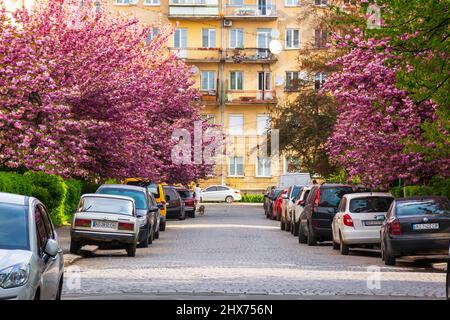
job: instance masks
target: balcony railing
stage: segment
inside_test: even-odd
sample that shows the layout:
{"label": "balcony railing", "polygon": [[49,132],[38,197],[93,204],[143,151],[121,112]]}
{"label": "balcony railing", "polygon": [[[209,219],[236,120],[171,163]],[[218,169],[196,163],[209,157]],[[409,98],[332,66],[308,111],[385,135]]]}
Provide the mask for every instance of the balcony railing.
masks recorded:
{"label": "balcony railing", "polygon": [[216,90],[213,90],[209,91],[201,91],[201,101],[206,105],[217,105],[218,103],[218,91]]}
{"label": "balcony railing", "polygon": [[242,90],[230,90],[226,92],[225,99],[226,103],[250,104],[267,103],[277,103],[276,92],[275,90],[258,90],[254,91]]}
{"label": "balcony railing", "polygon": [[225,59],[230,62],[234,62],[239,63],[244,62],[258,62],[256,63],[264,62],[273,63],[277,61],[276,56],[270,52],[269,48],[230,48],[226,50],[225,55]]}
{"label": "balcony railing", "polygon": [[218,0],[170,0],[169,5],[169,16],[186,17],[219,17],[219,9]]}
{"label": "balcony railing", "polygon": [[244,4],[240,5],[233,5],[229,4],[225,6],[225,17],[262,17],[273,18],[277,17],[277,13],[276,6],[272,4],[258,5],[259,4],[251,5]]}
{"label": "balcony railing", "polygon": [[220,60],[221,52],[220,48],[176,48],[172,47],[168,49],[174,54],[178,57],[182,59],[193,60],[201,62],[217,62]]}

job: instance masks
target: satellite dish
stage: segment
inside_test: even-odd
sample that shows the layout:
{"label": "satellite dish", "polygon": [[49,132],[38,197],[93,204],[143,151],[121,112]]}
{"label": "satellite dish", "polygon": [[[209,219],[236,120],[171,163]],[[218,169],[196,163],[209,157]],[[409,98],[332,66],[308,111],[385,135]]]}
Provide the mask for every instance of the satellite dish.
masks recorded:
{"label": "satellite dish", "polygon": [[282,46],[280,41],[278,40],[271,40],[269,45],[269,49],[271,53],[276,55],[280,54],[282,50]]}

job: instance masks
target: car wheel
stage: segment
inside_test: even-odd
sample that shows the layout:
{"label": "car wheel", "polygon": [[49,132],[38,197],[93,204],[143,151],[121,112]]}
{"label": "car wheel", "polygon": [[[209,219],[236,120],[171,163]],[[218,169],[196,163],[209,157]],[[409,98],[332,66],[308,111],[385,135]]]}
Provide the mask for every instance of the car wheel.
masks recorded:
{"label": "car wheel", "polygon": [[166,221],[165,219],[161,221],[160,224],[159,231],[165,231],[166,227]]}
{"label": "car wheel", "polygon": [[282,231],[285,230],[285,223],[283,219],[281,217],[280,222],[280,228]]}
{"label": "car wheel", "polygon": [[195,218],[196,214],[195,215],[195,211],[196,210],[192,211],[189,215],[190,218]]}
{"label": "car wheel", "polygon": [[299,224],[294,222],[292,226],[292,233],[294,236],[298,236],[299,232]]}
{"label": "car wheel", "polygon": [[152,225],[149,231],[150,235],[149,233],[149,244],[152,244],[154,239],[155,239],[155,232],[153,228],[153,227]]}
{"label": "car wheel", "polygon": [[40,288],[38,288],[34,296],[33,300],[41,300],[40,297],[41,299],[40,294]]}
{"label": "car wheel", "polygon": [[143,241],[139,242],[139,245],[138,243],[137,247],[142,248],[147,248],[150,242],[150,232],[148,227],[143,237]]}
{"label": "car wheel", "polygon": [[58,290],[56,294],[55,300],[57,300],[57,301],[61,300],[63,285],[63,278],[62,276],[58,286]]}
{"label": "car wheel", "polygon": [[157,239],[159,239],[160,233],[160,232],[158,229],[154,234],[154,238]]}
{"label": "car wheel", "polygon": [[71,254],[77,254],[79,250],[80,250],[82,246],[77,242],[73,240],[71,240],[70,244],[70,248],[69,250]]}
{"label": "car wheel", "polygon": [[180,220],[185,220],[186,218],[186,213],[183,209],[182,212],[181,216],[177,219]]}
{"label": "car wheel", "polygon": [[132,244],[131,244],[126,248],[127,256],[130,257],[135,257],[136,251],[136,243]]}
{"label": "car wheel", "polygon": [[340,237],[340,251],[341,255],[348,255],[349,253],[349,246],[345,244],[344,243],[341,235]]}
{"label": "car wheel", "polygon": [[302,243],[303,244],[307,242],[307,239],[305,235],[304,236],[304,231],[300,221],[299,226],[298,235],[299,243]]}
{"label": "car wheel", "polygon": [[382,247],[382,255],[384,259],[385,265],[389,266],[393,266],[396,264],[396,260],[395,256],[391,255],[387,248],[385,244],[383,244]]}
{"label": "car wheel", "polygon": [[225,202],[229,204],[231,204],[234,200],[235,199],[231,196],[227,196],[225,199]]}
{"label": "car wheel", "polygon": [[307,242],[308,246],[315,246],[317,244],[317,240],[315,236],[314,236],[310,226],[308,222],[308,226],[307,231],[308,229],[307,238]]}
{"label": "car wheel", "polygon": [[285,231],[290,232],[291,230],[291,225],[290,221],[286,221],[285,224]]}

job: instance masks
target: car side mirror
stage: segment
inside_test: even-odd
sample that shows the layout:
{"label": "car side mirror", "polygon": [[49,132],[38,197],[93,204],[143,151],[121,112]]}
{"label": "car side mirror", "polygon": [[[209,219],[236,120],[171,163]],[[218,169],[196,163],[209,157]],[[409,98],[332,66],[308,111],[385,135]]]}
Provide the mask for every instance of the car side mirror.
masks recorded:
{"label": "car side mirror", "polygon": [[59,246],[57,241],[53,239],[48,239],[44,249],[44,251],[47,255],[51,257],[54,257],[58,254],[59,250]]}

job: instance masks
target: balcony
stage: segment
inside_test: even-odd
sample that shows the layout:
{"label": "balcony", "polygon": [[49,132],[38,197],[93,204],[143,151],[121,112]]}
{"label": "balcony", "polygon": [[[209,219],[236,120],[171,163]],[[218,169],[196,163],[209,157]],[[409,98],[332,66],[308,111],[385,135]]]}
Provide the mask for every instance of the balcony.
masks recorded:
{"label": "balcony", "polygon": [[170,0],[169,5],[169,18],[194,19],[219,19],[219,9],[218,0]]}
{"label": "balcony", "polygon": [[245,4],[237,5],[231,5],[229,4],[225,6],[225,11],[224,15],[226,19],[241,20],[246,20],[250,18],[254,19],[269,20],[274,20],[278,18],[277,13],[276,6],[273,4],[261,4],[249,5]]}
{"label": "balcony", "polygon": [[178,48],[170,47],[169,51],[174,54],[180,59],[184,59],[188,62],[195,63],[206,63],[210,62],[213,63],[217,63],[220,61],[221,51],[219,48]]}
{"label": "balcony", "polygon": [[276,91],[274,90],[257,90],[253,91],[243,90],[228,90],[226,94],[225,100],[226,104],[277,104]]}
{"label": "balcony", "polygon": [[210,91],[201,91],[201,100],[204,105],[209,106],[217,106],[218,104],[219,99],[218,98],[218,91],[216,90],[212,90]]}
{"label": "balcony", "polygon": [[226,48],[225,57],[226,62],[239,63],[274,63],[278,61],[275,55],[271,53],[269,49],[265,48],[231,48],[227,49]]}

